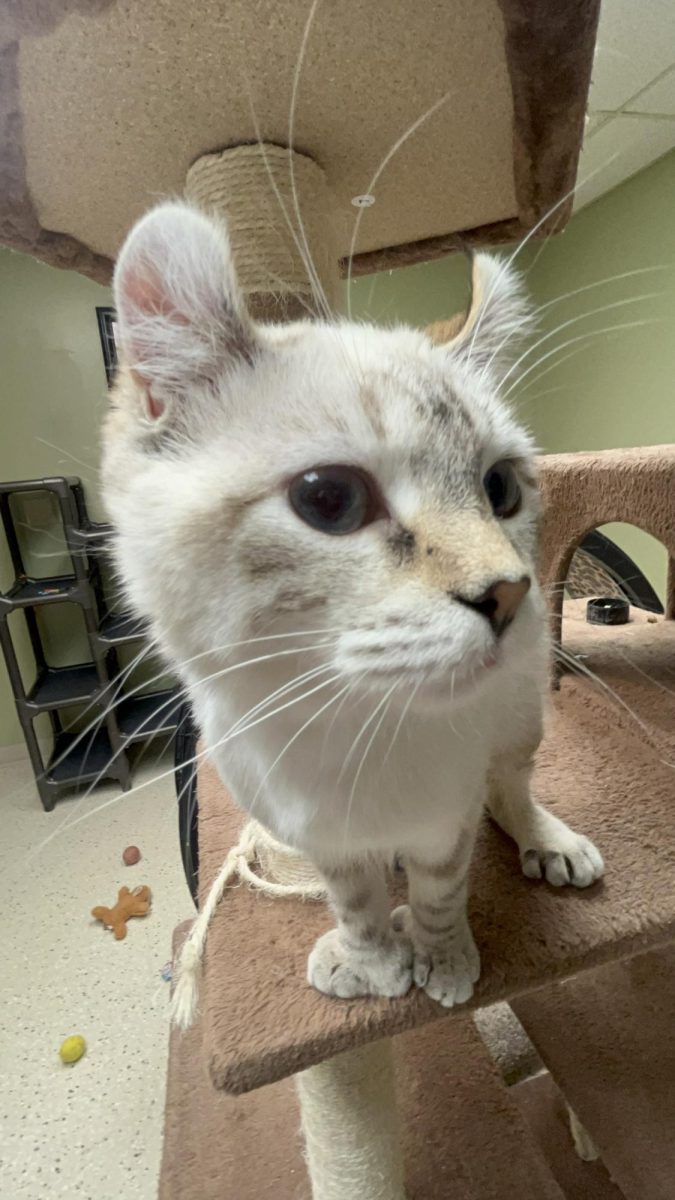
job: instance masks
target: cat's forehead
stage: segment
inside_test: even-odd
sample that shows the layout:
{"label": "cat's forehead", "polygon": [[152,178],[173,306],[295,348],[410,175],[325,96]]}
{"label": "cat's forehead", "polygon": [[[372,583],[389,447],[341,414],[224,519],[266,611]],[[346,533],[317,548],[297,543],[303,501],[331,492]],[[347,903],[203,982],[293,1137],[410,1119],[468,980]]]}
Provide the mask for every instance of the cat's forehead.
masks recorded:
{"label": "cat's forehead", "polygon": [[498,430],[498,408],[467,370],[454,362],[451,355],[440,352],[421,331],[404,328],[389,330],[349,324],[342,326],[311,327],[289,332],[287,341],[279,347],[287,365],[286,388],[300,408],[308,407],[318,423],[329,422],[371,442],[373,438],[393,447],[406,447],[419,463],[452,453],[453,457],[473,458]]}

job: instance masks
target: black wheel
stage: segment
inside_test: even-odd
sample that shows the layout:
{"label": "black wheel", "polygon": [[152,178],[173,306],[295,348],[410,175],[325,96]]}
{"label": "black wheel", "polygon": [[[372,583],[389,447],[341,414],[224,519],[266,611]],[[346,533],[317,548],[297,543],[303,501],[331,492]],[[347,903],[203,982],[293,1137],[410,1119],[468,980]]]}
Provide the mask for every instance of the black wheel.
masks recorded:
{"label": "black wheel", "polygon": [[661,601],[646,577],[634,561],[612,540],[596,529],[585,537],[580,545],[580,549],[592,556],[614,581],[628,602],[635,607],[657,614],[663,614],[664,610]]}
{"label": "black wheel", "polygon": [[175,781],[178,805],[179,835],[181,853],[186,880],[195,904],[197,905],[199,852],[198,847],[198,808],[197,785],[197,765],[194,761],[198,737],[198,730],[194,722],[189,704],[187,700],[180,711],[175,740]]}

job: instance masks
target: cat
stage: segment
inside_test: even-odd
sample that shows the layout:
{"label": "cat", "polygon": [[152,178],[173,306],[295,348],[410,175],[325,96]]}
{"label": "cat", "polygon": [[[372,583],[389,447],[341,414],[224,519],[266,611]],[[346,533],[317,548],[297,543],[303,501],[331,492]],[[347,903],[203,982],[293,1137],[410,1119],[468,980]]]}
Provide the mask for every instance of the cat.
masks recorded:
{"label": "cat", "polygon": [[[446,1007],[469,1000],[479,973],[479,956],[467,919],[467,875],[478,825],[485,807],[517,844],[524,874],[557,885],[590,886],[603,872],[602,856],[592,843],[534,802],[529,792],[533,758],[541,737],[550,653],[546,608],[536,577],[539,505],[532,440],[498,398],[500,372],[530,323],[530,307],[513,267],[480,252],[473,256],[471,306],[465,321],[438,324],[428,331],[328,320],[256,325],[242,300],[224,225],[182,203],[167,203],[150,212],[132,230],[118,258],[114,286],[122,363],[104,433],[104,497],[117,534],[116,561],[133,608],[150,620],[153,632],[185,683],[206,744],[234,798],[281,840],[309,857],[324,881],[337,923],[308,953],[308,982],[329,996],[403,995],[414,983]],[[408,873],[409,905],[391,918],[385,868],[397,855]]]}

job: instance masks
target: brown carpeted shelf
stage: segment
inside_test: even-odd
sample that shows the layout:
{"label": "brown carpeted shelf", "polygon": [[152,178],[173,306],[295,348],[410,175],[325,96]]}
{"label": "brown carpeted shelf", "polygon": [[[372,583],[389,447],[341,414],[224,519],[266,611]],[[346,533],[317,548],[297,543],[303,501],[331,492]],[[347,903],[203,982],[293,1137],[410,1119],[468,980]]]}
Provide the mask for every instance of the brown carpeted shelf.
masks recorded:
{"label": "brown carpeted shelf", "polygon": [[[471,1021],[454,1022],[441,1032],[432,1026],[405,1034],[396,1041],[396,1082],[401,1108],[407,1200],[505,1200],[578,1200],[561,1193],[527,1123],[502,1081]],[[185,1034],[172,1033],[167,1090],[165,1138],[158,1200],[310,1200],[310,1187],[303,1158],[298,1107],[293,1081],[287,1079],[246,1096],[233,1097],[214,1090],[206,1065],[207,1056],[201,1023]],[[466,1122],[467,1105],[480,1114],[479,1120]],[[181,943],[188,925],[177,930],[176,943]]]}
{"label": "brown carpeted shelf", "polygon": [[[515,847],[486,821],[480,837],[472,879],[471,909],[474,932],[482,953],[483,973],[473,1003],[480,1005],[520,994],[602,963],[664,944],[675,937],[675,889],[671,886],[675,847],[674,771],[644,739],[639,725],[630,730],[608,718],[607,700],[584,681],[565,679],[555,704],[536,779],[535,789],[551,808],[593,838],[607,859],[607,878],[588,892],[562,891],[528,882],[519,875]],[[324,904],[266,898],[240,886],[227,890],[210,929],[203,989],[204,1041],[213,1083],[233,1093],[244,1092],[288,1075],[351,1047],[437,1020],[456,1020],[420,992],[395,1002],[378,999],[344,1002],[320,996],[305,983],[305,962],[314,939],[331,924]],[[206,887],[236,838],[242,819],[210,767],[200,770],[200,817],[203,828],[202,887]],[[665,665],[675,664],[675,625],[663,622],[670,655]]]}

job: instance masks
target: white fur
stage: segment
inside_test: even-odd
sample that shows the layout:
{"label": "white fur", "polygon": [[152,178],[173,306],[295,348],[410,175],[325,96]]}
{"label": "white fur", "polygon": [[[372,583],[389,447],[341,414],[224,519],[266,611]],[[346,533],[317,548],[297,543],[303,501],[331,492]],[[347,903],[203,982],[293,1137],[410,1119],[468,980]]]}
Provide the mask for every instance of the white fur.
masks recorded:
{"label": "white fur", "polygon": [[[547,667],[546,611],[536,583],[537,490],[529,484],[531,441],[498,399],[496,364],[527,321],[521,286],[510,271],[478,255],[483,303],[456,342],[439,348],[421,331],[318,322],[256,328],[243,311],[224,232],[185,206],[167,205],[150,214],[133,231],[117,265],[116,298],[125,363],[105,438],[105,499],[118,532],[118,564],[134,608],[145,616],[188,687],[203,737],[238,802],[280,838],[322,865],[407,852],[427,861],[454,845],[468,817],[483,801],[490,762],[538,739]],[[375,479],[391,513],[351,536],[330,537],[303,524],[287,501],[288,479],[314,466],[333,463],[356,465]],[[518,579],[525,573],[534,583],[513,624],[498,646],[486,618],[448,596],[458,590],[477,595],[498,578]],[[522,466],[523,511],[507,522],[490,515],[480,483],[483,473],[504,458]],[[398,564],[387,541],[398,523],[417,532],[415,563]],[[250,564],[282,551],[293,559],[286,581],[282,569],[253,571]],[[451,418],[435,423],[419,412],[438,395],[450,402]],[[476,461],[470,483],[462,430],[467,416]],[[320,595],[322,606],[294,612],[288,596],[302,604]],[[283,691],[297,676],[317,668],[304,687]],[[147,396],[162,400],[159,419],[148,417]],[[435,553],[433,580],[424,553],[427,538]],[[257,636],[280,639],[237,645]]]}

